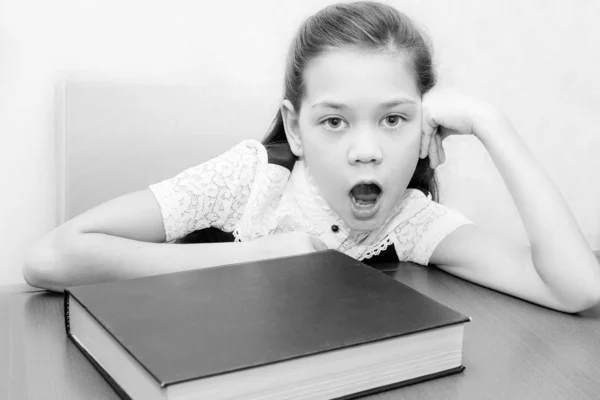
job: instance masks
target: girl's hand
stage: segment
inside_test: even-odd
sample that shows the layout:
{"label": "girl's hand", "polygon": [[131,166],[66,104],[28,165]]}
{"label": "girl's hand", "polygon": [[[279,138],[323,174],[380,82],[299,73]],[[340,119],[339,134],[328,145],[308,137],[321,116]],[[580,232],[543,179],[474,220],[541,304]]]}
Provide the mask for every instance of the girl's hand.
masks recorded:
{"label": "girl's hand", "polygon": [[495,123],[504,119],[500,112],[488,103],[447,89],[445,90],[433,90],[424,95],[422,103],[422,134],[420,158],[430,157],[430,167],[435,168],[446,161],[446,156],[441,142],[450,135],[474,135],[483,141],[488,124]]}
{"label": "girl's hand", "polygon": [[[555,309],[572,313],[586,309],[600,302],[600,270],[595,255],[561,193],[543,169],[536,161],[524,142],[507,118],[499,111],[487,103],[448,91],[436,91],[424,96],[422,104],[422,140],[421,157],[430,156],[430,165],[434,168],[446,159],[441,143],[444,138],[452,134],[474,135],[481,141],[503,180],[515,204],[528,239],[528,243],[520,243],[514,239],[496,236],[488,230],[471,225],[460,227],[441,241],[434,250],[428,262],[448,272],[481,285]],[[548,217],[549,213],[553,216],[550,224]]]}
{"label": "girl's hand", "polygon": [[327,250],[326,244],[316,237],[306,233],[300,232],[292,232],[266,236],[247,243],[253,247],[257,259],[262,259],[291,256],[315,252],[316,251]]}

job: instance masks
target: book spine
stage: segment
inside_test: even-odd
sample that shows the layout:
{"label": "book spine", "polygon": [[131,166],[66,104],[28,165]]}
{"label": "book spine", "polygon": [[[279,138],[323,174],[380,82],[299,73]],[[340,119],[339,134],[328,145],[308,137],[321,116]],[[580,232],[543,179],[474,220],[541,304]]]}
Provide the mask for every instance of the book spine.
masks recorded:
{"label": "book spine", "polygon": [[100,374],[105,380],[112,388],[122,400],[134,400],[116,381],[100,364],[94,357],[94,356],[87,351],[75,337],[69,335],[71,340],[79,350]]}
{"label": "book spine", "polygon": [[69,307],[70,293],[69,291],[65,289],[64,294],[64,304],[63,302],[64,310],[65,331],[67,335],[67,336],[71,336],[70,333],[70,316],[69,311],[70,313]]}
{"label": "book spine", "polygon": [[360,392],[336,398],[331,400],[354,400],[366,396],[407,386],[420,383],[431,380],[436,379],[455,374],[460,373],[465,369],[465,365],[460,365],[460,366],[446,370],[440,371],[435,373],[414,378],[388,385],[383,386]]}
{"label": "book spine", "polygon": [[65,328],[67,336],[77,349],[81,352],[100,374],[109,384],[122,400],[133,400],[128,394],[110,375],[100,364],[95,358],[79,341],[77,337],[71,334],[70,325],[70,303],[72,295],[68,290],[64,290],[64,308]]}

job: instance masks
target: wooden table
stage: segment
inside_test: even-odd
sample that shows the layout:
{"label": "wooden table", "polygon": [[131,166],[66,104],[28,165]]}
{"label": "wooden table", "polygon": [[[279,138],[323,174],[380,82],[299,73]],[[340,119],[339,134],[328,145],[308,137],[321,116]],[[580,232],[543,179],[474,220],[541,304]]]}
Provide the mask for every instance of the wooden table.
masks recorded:
{"label": "wooden table", "polygon": [[[464,351],[464,363],[467,368],[463,373],[382,393],[365,398],[376,400],[399,399],[545,399],[600,399],[600,305],[576,315],[569,315],[547,309],[468,283],[436,269],[402,263],[382,265],[387,274],[419,291],[472,317],[472,321],[466,327]],[[33,290],[23,285],[19,287],[0,288],[0,400],[43,399],[87,399],[118,399],[117,395],[74,345],[67,338],[64,331],[62,308],[62,296]]]}

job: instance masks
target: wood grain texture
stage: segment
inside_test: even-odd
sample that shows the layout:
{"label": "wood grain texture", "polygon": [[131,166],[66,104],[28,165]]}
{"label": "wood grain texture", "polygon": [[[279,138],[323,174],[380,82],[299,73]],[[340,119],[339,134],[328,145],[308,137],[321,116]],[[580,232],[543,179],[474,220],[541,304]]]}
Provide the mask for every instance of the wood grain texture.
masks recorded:
{"label": "wood grain texture", "polygon": [[116,400],[120,398],[81,353],[68,339],[65,334],[62,310],[62,295],[43,293],[32,293],[16,294],[0,295],[0,316],[2,323],[0,327],[0,372],[0,399],[11,400],[62,399],[66,400],[97,399]]}
{"label": "wood grain texture", "polygon": [[[434,268],[425,268],[412,264],[380,264],[379,269],[395,279],[471,317],[472,321],[466,325],[464,359],[467,368],[463,373],[382,393],[364,398],[373,400],[410,399],[597,399],[600,389],[600,305],[576,315],[568,315],[540,307],[461,280]],[[9,293],[0,296],[0,398],[9,400],[38,399],[118,399],[117,395],[65,335],[61,295],[42,293]]]}

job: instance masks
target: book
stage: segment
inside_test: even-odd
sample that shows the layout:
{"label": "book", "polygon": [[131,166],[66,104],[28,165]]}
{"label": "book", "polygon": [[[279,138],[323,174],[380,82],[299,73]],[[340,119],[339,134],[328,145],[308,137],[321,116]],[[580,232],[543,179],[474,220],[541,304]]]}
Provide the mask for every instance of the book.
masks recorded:
{"label": "book", "polygon": [[264,400],[305,399],[350,399],[462,371],[463,331],[468,317],[391,278],[387,275],[338,251],[328,250],[298,256],[270,259],[140,278],[66,288],[64,298],[66,333],[122,397],[128,399],[241,399]]}

